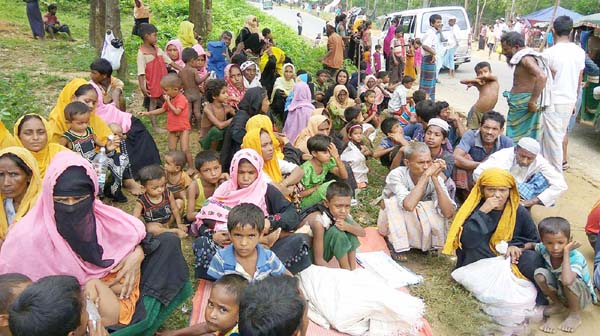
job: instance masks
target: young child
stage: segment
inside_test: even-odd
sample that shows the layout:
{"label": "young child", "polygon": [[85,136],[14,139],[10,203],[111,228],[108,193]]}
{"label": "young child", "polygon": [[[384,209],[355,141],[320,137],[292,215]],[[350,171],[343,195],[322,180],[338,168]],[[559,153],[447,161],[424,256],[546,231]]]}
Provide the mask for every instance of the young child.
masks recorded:
{"label": "young child", "polygon": [[231,241],[230,245],[218,251],[214,256],[210,264],[208,271],[208,275],[217,280],[228,274],[239,274],[251,282],[264,279],[269,276],[279,276],[283,274],[290,274],[276,255],[272,252],[264,248],[259,242],[262,237],[265,226],[265,217],[263,211],[256,205],[249,203],[242,203],[231,210],[228,215],[227,222],[227,227]]}
{"label": "young child", "polygon": [[210,150],[205,150],[197,154],[195,158],[195,167],[198,172],[198,177],[191,183],[187,189],[187,204],[186,219],[190,222],[196,221],[196,215],[202,208],[206,199],[213,195],[214,192],[220,183],[228,179],[229,175],[222,172],[222,166],[217,152]]}
{"label": "young child", "polygon": [[[185,96],[188,102],[188,114],[189,118],[195,117],[198,124],[200,124],[202,108],[202,94],[199,86],[203,84],[209,76],[208,73],[201,77],[198,73],[198,69],[200,66],[199,54],[192,48],[185,48],[182,53],[182,59],[185,64],[185,66],[178,74],[182,82]],[[205,59],[205,55],[202,55],[203,59]]]}
{"label": "young child", "polygon": [[442,172],[443,176],[440,175],[445,181],[450,178],[454,168],[454,158],[452,153],[445,150],[444,146],[448,139],[449,129],[450,127],[447,122],[440,118],[433,118],[429,120],[427,128],[425,130],[425,136],[424,141],[430,150],[432,159],[434,160],[439,159],[443,159],[446,163],[446,169]]}
{"label": "young child", "polygon": [[351,168],[355,178],[358,188],[363,189],[367,187],[369,170],[366,163],[367,157],[372,155],[372,152],[362,143],[363,135],[363,128],[361,124],[356,122],[351,122],[345,128],[349,141],[346,148],[345,148],[340,157],[343,162],[348,163]]}
{"label": "young child", "polygon": [[[180,238],[187,237],[187,227],[182,223],[178,207],[174,197],[169,191],[166,184],[166,175],[164,170],[158,165],[153,165],[142,168],[139,173],[140,175],[140,182],[146,191],[138,197],[136,205],[132,214],[146,223],[146,231],[155,235],[158,235],[165,232],[175,232]],[[178,228],[172,228],[174,221]]]}
{"label": "young child", "polygon": [[351,202],[353,195],[352,189],[344,182],[335,182],[330,184],[327,190],[326,197],[324,201],[306,209],[303,214],[307,216],[304,220],[311,228],[313,236],[313,242],[312,247],[314,262],[316,265],[325,266],[334,256],[342,269],[354,270],[357,266],[356,259],[356,250],[360,244],[356,236],[363,237],[366,235],[365,230],[353,220],[350,214]]}
{"label": "young child", "polygon": [[165,154],[165,163],[164,168],[166,173],[167,187],[169,191],[173,196],[177,204],[180,213],[183,213],[186,206],[187,194],[187,189],[192,182],[189,174],[184,171],[186,160],[185,152],[175,150],[171,150]]}
{"label": "young child", "polygon": [[314,87],[315,100],[318,102],[325,103],[323,100],[328,89],[330,76],[329,71],[322,69],[317,71],[316,75],[316,79]]}
{"label": "young child", "polygon": [[46,32],[48,32],[53,40],[55,38],[55,34],[59,32],[68,34],[69,41],[76,41],[72,36],[69,27],[65,24],[61,24],[56,15],[57,9],[57,4],[52,4],[48,6],[48,12],[44,16],[43,20]]}
{"label": "young child", "polygon": [[334,180],[326,181],[329,172],[341,179],[348,179],[348,174],[344,165],[339,156],[339,152],[329,136],[318,134],[308,139],[307,148],[312,158],[301,165],[304,175],[301,180],[304,190],[300,192],[300,197],[302,197],[301,206],[306,207],[310,206],[324,200],[326,195],[327,188]]}
{"label": "young child", "polygon": [[59,141],[59,144],[79,153],[82,156],[91,162],[94,158],[96,154],[96,147],[104,147],[106,144],[107,153],[116,149],[113,142],[109,140],[107,143],[102,142],[93,132],[92,128],[89,126],[89,122],[91,113],[90,108],[84,103],[76,101],[70,103],[65,107],[64,114],[69,128],[62,136]]}
{"label": "young child", "polygon": [[[370,140],[370,136],[375,133],[375,128],[370,124],[366,123],[363,114],[364,106],[359,105],[355,105],[349,107],[344,110],[344,119],[349,123],[353,122],[355,123],[359,123],[364,131],[364,136]],[[342,128],[341,132],[344,142],[347,142],[349,138],[346,128]]]}
{"label": "young child", "polygon": [[194,325],[180,330],[160,332],[156,336],[191,336],[208,335],[214,333],[218,336],[239,336],[237,323],[239,316],[239,306],[241,297],[249,282],[243,277],[237,274],[227,274],[214,282],[208,301],[205,313],[205,322]]}
{"label": "young child", "polygon": [[374,73],[376,74],[380,72],[381,70],[381,55],[382,57],[381,50],[382,49],[381,45],[377,44],[375,47],[375,51],[373,54]]}
{"label": "young child", "polygon": [[108,125],[114,136],[116,139],[114,144],[119,146],[119,151],[108,157],[113,159],[111,164],[110,160],[108,166],[111,173],[109,177],[108,181],[105,185],[104,196],[111,198],[116,202],[121,203],[126,203],[128,200],[122,192],[121,187],[125,187],[132,195],[137,196],[141,195],[144,192],[142,186],[133,178],[133,174],[131,170],[131,166],[126,144],[125,142],[126,136],[123,132],[121,125],[113,123]]}
{"label": "young child", "polygon": [[144,116],[154,116],[167,112],[168,146],[169,150],[176,150],[179,143],[180,148],[186,155],[188,167],[193,167],[193,162],[191,154],[189,150],[189,135],[191,128],[188,116],[189,109],[187,99],[180,91],[182,84],[182,80],[175,74],[168,74],[161,79],[160,83],[165,92],[164,96],[165,102],[161,108],[146,112],[139,112],[138,114]]}
{"label": "young child", "polygon": [[400,125],[404,128],[411,124],[416,123],[416,116],[412,113],[410,111],[407,98],[408,92],[412,87],[414,85],[415,79],[409,76],[404,76],[401,81],[401,85],[397,86],[392,95],[388,105],[389,112],[399,121]]}
{"label": "young child", "polygon": [[498,100],[499,88],[499,84],[496,76],[492,75],[491,65],[487,62],[480,62],[475,66],[475,70],[477,77],[473,79],[461,80],[460,83],[467,85],[467,89],[473,86],[479,90],[479,98],[470,110],[467,117],[467,127],[470,129],[478,129],[480,125],[483,113],[493,110]]}
{"label": "young child", "polygon": [[16,273],[9,273],[0,275],[0,335],[7,336],[11,336],[12,334],[9,328],[9,316],[8,311],[10,306],[24,289],[31,284],[31,279],[24,275]]}
{"label": "young child", "polygon": [[205,97],[208,103],[205,104],[200,127],[200,134],[202,149],[220,150],[221,148],[225,133],[233,118],[229,118],[235,114],[235,110],[228,103],[227,84],[225,80],[219,79],[207,81],[205,88]]}
{"label": "young child", "polygon": [[320,46],[322,38],[321,35],[321,33],[318,33],[315,38],[313,45],[314,48],[315,46],[315,48]]}
{"label": "young child", "polygon": [[367,124],[373,128],[370,132],[370,128],[365,130],[365,132],[367,137],[377,129],[379,128],[381,122],[378,109],[378,105],[376,103],[376,94],[375,90],[367,89],[360,97],[362,102],[361,107],[361,112],[364,120],[362,121]]}
{"label": "young child", "polygon": [[[143,23],[139,27],[138,32],[143,41],[143,43],[138,50],[137,61],[138,84],[144,96],[150,98],[148,110],[151,111],[158,109],[162,102],[161,98],[164,94],[163,88],[161,84],[162,79],[167,75],[167,70],[166,65],[170,65],[178,71],[182,69],[179,65],[175,63],[166,55],[162,49],[157,46],[157,29],[153,24]],[[152,114],[151,121],[155,132],[160,133],[165,133],[164,129],[158,127],[156,117]]]}
{"label": "young child", "polygon": [[405,138],[403,129],[399,122],[395,118],[391,117],[385,119],[381,124],[381,129],[385,136],[381,141],[379,146],[374,150],[373,155],[374,158],[379,158],[382,165],[390,169],[391,164],[401,147],[407,146],[408,142]]}
{"label": "young child", "polygon": [[[545,262],[544,268],[535,269],[534,277],[536,282],[543,294],[551,300],[552,304],[544,309],[544,317],[559,313],[566,305],[569,314],[559,327],[563,332],[573,333],[582,322],[580,313],[588,304],[598,302],[594,291],[586,259],[577,249],[581,246],[579,242],[572,240],[570,224],[567,220],[561,217],[548,217],[539,222],[538,228],[542,243],[526,243],[524,249],[532,249],[541,254]],[[540,329],[545,332],[553,333],[554,329],[547,318],[545,323]]]}
{"label": "young child", "polygon": [[207,44],[207,53],[208,57],[207,64],[207,69],[210,73],[214,71],[216,78],[223,79],[224,77],[224,70],[230,59],[232,55],[231,51],[229,50],[229,46],[231,43],[232,38],[232,34],[228,31],[224,31],[221,35],[220,41],[209,41]]}
{"label": "young child", "polygon": [[126,111],[126,103],[123,94],[124,83],[119,78],[111,76],[113,70],[110,62],[102,58],[97,58],[90,66],[90,79],[102,90],[102,97],[104,104],[114,103],[121,111]]}
{"label": "young child", "polygon": [[457,146],[462,136],[467,130],[460,117],[456,112],[450,110],[449,104],[445,101],[439,101],[435,103],[437,111],[437,117],[447,122],[449,126],[448,139],[453,148]]}
{"label": "young child", "polygon": [[274,41],[272,32],[270,28],[264,28],[262,31],[263,40],[265,45],[264,44],[263,48],[267,49],[266,48],[275,46],[275,42]]}

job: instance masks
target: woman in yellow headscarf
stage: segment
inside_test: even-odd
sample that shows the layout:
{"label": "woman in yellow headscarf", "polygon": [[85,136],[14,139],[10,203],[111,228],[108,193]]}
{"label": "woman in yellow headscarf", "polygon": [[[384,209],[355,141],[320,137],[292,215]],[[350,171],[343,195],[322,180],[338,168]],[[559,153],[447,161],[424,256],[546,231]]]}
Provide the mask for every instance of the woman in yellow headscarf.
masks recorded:
{"label": "woman in yellow headscarf", "polygon": [[58,152],[69,149],[56,143],[49,142],[50,135],[48,131],[49,127],[48,122],[42,117],[36,114],[27,114],[18,119],[14,126],[13,132],[18,146],[22,147],[28,150],[36,160],[40,178],[44,177],[46,170],[52,159]]}
{"label": "woman in yellow headscarf", "polygon": [[194,24],[188,21],[183,21],[180,25],[177,35],[177,39],[181,42],[183,48],[190,48],[199,43],[197,39],[196,39],[194,31]]}
{"label": "woman in yellow headscarf", "polygon": [[[65,107],[74,100],[75,94],[80,87],[90,83],[82,78],[75,78],[64,87],[59,96],[56,105],[50,113],[48,117],[49,120],[47,129],[48,131],[48,140],[52,143],[57,143],[62,135],[68,130],[68,126],[64,114]],[[93,129],[95,135],[104,143],[107,141],[108,135],[112,134],[108,126],[93,110],[90,116],[89,126]],[[43,170],[41,166],[39,170]],[[43,169],[45,172],[45,167]]]}
{"label": "woman in yellow headscarf", "polygon": [[[0,248],[10,227],[16,222],[23,217],[36,202],[41,188],[41,179],[36,160],[29,151],[21,147],[8,147],[0,151],[0,173],[4,175],[6,180],[0,186]],[[13,177],[8,177],[10,172]]]}
{"label": "woman in yellow headscarf", "polygon": [[540,255],[531,250],[521,251],[525,243],[534,243],[540,241],[537,229],[528,211],[519,203],[520,199],[519,194],[514,177],[507,171],[497,168],[489,168],[482,173],[468,197],[456,214],[449,231],[443,253],[450,255],[456,250],[457,261],[456,269],[485,258],[491,258],[502,254],[496,248],[497,244],[504,240],[509,246],[506,255],[511,257],[513,261],[513,271],[517,276],[524,277],[533,282],[533,277],[535,269],[544,265]]}
{"label": "woman in yellow headscarf", "polygon": [[330,113],[333,119],[333,128],[337,131],[339,131],[345,126],[346,122],[344,118],[344,111],[347,107],[354,106],[355,102],[349,96],[349,92],[347,88],[343,85],[336,85],[333,91],[333,94],[330,99],[327,105],[327,109]]}
{"label": "woman in yellow headscarf", "polygon": [[273,124],[271,120],[268,116],[261,114],[251,117],[247,122],[245,128],[247,132],[248,132],[254,129],[263,129],[267,131],[272,139],[276,159],[284,159],[283,148],[285,140],[283,139],[280,140],[275,134],[273,128]]}
{"label": "woman in yellow headscarf", "polygon": [[8,130],[2,121],[0,121],[0,149],[2,149],[13,146],[17,146],[17,142],[15,140],[13,136]]}

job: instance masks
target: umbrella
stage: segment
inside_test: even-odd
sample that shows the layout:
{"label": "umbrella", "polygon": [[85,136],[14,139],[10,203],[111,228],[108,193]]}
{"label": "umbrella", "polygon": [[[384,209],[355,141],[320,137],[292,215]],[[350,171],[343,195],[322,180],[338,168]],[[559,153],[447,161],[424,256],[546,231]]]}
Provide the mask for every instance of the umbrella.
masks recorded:
{"label": "umbrella", "polygon": [[590,15],[586,16],[580,18],[574,22],[574,28],[584,27],[588,27],[596,29],[600,29],[600,13]]}

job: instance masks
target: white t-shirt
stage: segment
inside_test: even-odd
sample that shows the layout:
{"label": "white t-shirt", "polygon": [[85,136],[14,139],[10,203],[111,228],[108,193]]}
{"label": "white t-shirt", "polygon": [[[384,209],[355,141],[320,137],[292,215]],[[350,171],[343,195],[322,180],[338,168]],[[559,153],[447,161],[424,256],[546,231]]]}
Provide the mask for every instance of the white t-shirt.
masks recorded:
{"label": "white t-shirt", "polygon": [[550,68],[555,73],[553,81],[552,94],[552,100],[554,104],[575,104],[577,99],[580,72],[585,68],[585,53],[583,49],[572,42],[566,43],[560,42],[545,50],[544,55],[548,60]]}
{"label": "white t-shirt", "polygon": [[403,106],[407,104],[407,97],[408,89],[403,85],[398,85],[395,89],[392,95],[388,104],[388,107],[391,112],[395,112],[397,111]]}
{"label": "white t-shirt", "polygon": [[301,17],[297,17],[297,24],[298,26],[302,26],[303,25],[303,21]]}
{"label": "white t-shirt", "polygon": [[460,29],[456,23],[449,31],[444,32],[444,36],[447,40],[448,47],[450,48],[454,48],[458,46],[458,39],[460,31]]}

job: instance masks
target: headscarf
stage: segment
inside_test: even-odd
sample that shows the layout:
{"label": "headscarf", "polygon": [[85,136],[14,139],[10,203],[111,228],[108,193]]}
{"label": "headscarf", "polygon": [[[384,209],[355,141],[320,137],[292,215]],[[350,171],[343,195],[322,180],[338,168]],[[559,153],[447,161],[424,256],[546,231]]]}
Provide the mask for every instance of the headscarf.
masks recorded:
{"label": "headscarf", "polygon": [[245,22],[244,27],[248,28],[251,33],[258,34],[259,32],[257,20],[257,17],[253,15],[248,15]]}
{"label": "headscarf", "polygon": [[[273,100],[276,90],[281,90],[288,94],[291,92],[296,82],[293,78],[289,80],[286,80],[283,74],[281,76],[277,78],[274,84],[271,96],[271,100]],[[295,74],[295,67],[292,63],[287,63],[283,66],[283,70],[284,72],[286,67],[291,67],[294,74]]]}
{"label": "headscarf", "polygon": [[312,115],[309,120],[306,128],[301,131],[297,137],[294,143],[294,147],[299,148],[304,154],[309,154],[307,147],[307,142],[309,138],[317,134],[319,126],[325,122],[325,121],[329,121],[331,123],[327,116],[320,114],[318,115]]}
{"label": "headscarf", "polygon": [[253,78],[251,82],[248,81],[244,75],[243,78],[245,88],[258,87],[262,87],[260,80],[261,78],[259,66],[254,62],[252,61],[246,61],[240,66],[241,72],[242,70],[242,76],[244,71],[252,66],[256,67],[256,74],[254,78]]}
{"label": "headscarf", "polygon": [[[248,130],[245,136],[244,136],[241,148],[246,149],[252,149],[262,156],[262,149],[260,136],[262,131],[264,131],[268,133],[272,140],[276,141],[267,130],[259,128],[253,128],[255,129]],[[273,157],[270,161],[265,161],[263,166],[263,170],[271,179],[275,183],[280,183],[283,179],[275,149],[276,147],[275,141],[273,145],[274,149]]]}
{"label": "headscarf", "polygon": [[[0,151],[0,157],[5,154],[10,153],[15,155],[21,159],[29,168],[32,172],[31,178],[24,195],[19,205],[18,209],[15,209],[16,213],[13,224],[20,220],[33,206],[37,200],[39,194],[41,190],[41,179],[36,160],[29,151],[21,147],[8,147]],[[8,226],[9,224],[5,215],[4,199],[0,193],[0,239],[4,240],[8,231]]]}
{"label": "headscarf", "polygon": [[310,88],[304,81],[298,81],[293,88],[293,97],[288,109],[288,120],[291,121],[285,123],[283,130],[291,141],[294,141],[302,129],[304,129],[308,123],[308,121],[314,108],[312,101],[312,96]]}
{"label": "headscarf", "polygon": [[104,104],[102,97],[102,92],[99,86],[92,81],[88,82],[94,87],[99,97],[96,106],[95,114],[98,116],[107,124],[115,123],[120,125],[124,134],[130,131],[132,121],[132,117],[131,113],[124,112],[119,109],[115,104],[115,102],[108,104]]}
{"label": "headscarf", "polygon": [[210,227],[215,231],[227,231],[227,222],[228,214],[231,208],[226,206],[222,203],[217,201],[211,197],[205,201],[201,209],[196,215],[196,222],[194,223],[194,227],[197,232],[200,225],[207,225],[202,222],[206,219],[214,221],[215,223],[214,227]]}
{"label": "headscarf", "polygon": [[383,50],[385,54],[386,55],[390,55],[391,51],[391,42],[392,40],[395,36],[395,30],[397,26],[397,25],[390,24],[388,30],[384,39]]}
{"label": "headscarf", "polygon": [[[244,86],[242,89],[237,88],[231,79],[231,69],[235,67],[241,70],[237,64],[231,63],[226,66],[224,72],[224,78],[227,83],[226,91],[229,97],[233,97],[237,98],[241,101],[244,97],[246,90]],[[229,104],[234,107],[238,108],[239,103],[230,102]],[[245,84],[242,80],[242,86]]]}
{"label": "headscarf", "polygon": [[[70,81],[63,89],[58,97],[56,105],[48,115],[49,123],[49,127],[47,127],[48,135],[48,141],[52,143],[58,142],[62,135],[69,129],[64,114],[64,110],[67,105],[72,102],[75,93],[79,87],[89,83],[85,79],[77,78]],[[93,111],[90,115],[89,125],[94,131],[94,133],[101,141],[106,142],[108,137],[112,132],[105,122]],[[40,171],[46,169],[40,165],[40,166]],[[98,101],[100,101],[102,96],[98,96]]]}
{"label": "headscarf", "polygon": [[[235,153],[231,162],[230,171],[230,179],[219,186],[215,191],[212,198],[221,203],[232,208],[242,203],[251,203],[260,207],[264,214],[268,215],[265,197],[267,189],[267,183],[264,178],[263,173],[263,166],[264,162],[261,155],[252,149],[242,149]],[[242,189],[238,188],[237,176],[240,163],[244,159],[250,162],[257,171],[257,179],[249,186]]]}
{"label": "headscarf", "polygon": [[8,130],[2,121],[0,119],[0,149],[3,149],[8,147],[17,146],[17,143],[14,137]]}
{"label": "headscarf", "polygon": [[[64,172],[70,167],[83,167],[93,186],[93,195],[98,191],[97,176],[91,164],[81,156],[71,151],[58,153],[48,168],[48,172],[42,183],[42,189],[37,202],[10,232],[0,252],[0,273],[20,273],[26,275],[35,281],[44,276],[62,274],[74,275],[82,285],[93,279],[103,278],[119,263],[135,249],[146,235],[145,226],[140,220],[121,210],[104,204],[100,200],[90,197],[92,213],[96,225],[95,232],[97,243],[103,249],[102,260],[112,261],[110,266],[98,266],[83,260],[74,250],[58,231],[53,197],[55,188]],[[83,184],[77,183],[74,190]]]}
{"label": "headscarf", "polygon": [[[276,64],[276,72],[281,76],[283,75],[282,70],[285,61],[286,55],[285,57],[285,53],[282,49],[275,47],[271,47],[271,51],[272,53],[275,57],[277,61]],[[265,52],[261,57],[259,63],[260,71],[263,72],[269,59],[269,55]]]}
{"label": "headscarf", "polygon": [[[331,113],[337,117],[344,118],[344,110],[348,107],[355,105],[353,100],[349,97],[349,93],[347,88],[343,85],[336,85],[334,89],[333,94],[328,103],[328,109]],[[345,101],[341,102],[338,101],[338,94],[343,91],[347,93]]]}
{"label": "headscarf", "polygon": [[199,44],[195,44],[192,48],[197,52],[198,56],[205,56],[205,60],[206,60],[205,64],[203,68],[197,70],[199,75],[200,76],[204,76],[209,71],[207,70],[208,58],[206,52],[203,47]]}
{"label": "headscarf", "polygon": [[360,93],[364,93],[368,90],[372,90],[374,91],[376,95],[374,105],[379,105],[383,102],[384,98],[383,92],[381,90],[377,85],[371,88],[368,87],[367,84],[369,80],[373,80],[377,83],[377,78],[373,75],[367,75],[364,80],[364,84],[361,88]]}
{"label": "headscarf", "polygon": [[170,45],[174,45],[177,48],[178,52],[178,59],[173,62],[181,67],[182,67],[186,66],[182,59],[182,53],[183,49],[182,44],[179,39],[173,39],[175,40],[171,40],[166,44],[165,49],[165,54],[167,54],[167,49]]}
{"label": "headscarf", "polygon": [[197,40],[194,33],[194,24],[188,21],[183,21],[180,25],[178,30],[177,37],[181,44],[182,48],[186,48],[191,47],[198,44]]}
{"label": "headscarf", "polygon": [[261,114],[257,114],[250,118],[247,122],[245,128],[247,133],[248,132],[254,129],[262,129],[266,130],[269,134],[273,142],[275,157],[279,159],[283,159],[284,157],[281,147],[283,146],[277,138],[274,133],[273,124],[271,120],[267,115]]}
{"label": "headscarf", "polygon": [[38,117],[42,122],[47,132],[48,136],[48,142],[44,148],[37,152],[30,152],[37,162],[37,166],[39,170],[40,176],[42,178],[44,178],[47,169],[52,160],[59,152],[64,151],[68,151],[68,149],[56,143],[50,142],[50,136],[48,122],[42,117],[36,114],[26,114],[17,120],[14,126],[13,132],[16,136],[15,135],[15,140],[18,146],[25,148],[21,142],[18,136],[18,130],[24,118],[29,115],[34,115]]}
{"label": "headscarf", "polygon": [[242,100],[239,104],[239,110],[243,110],[247,113],[249,117],[252,117],[259,114],[262,114],[261,109],[264,96],[263,96],[265,89],[259,87],[255,87],[247,90]]}

